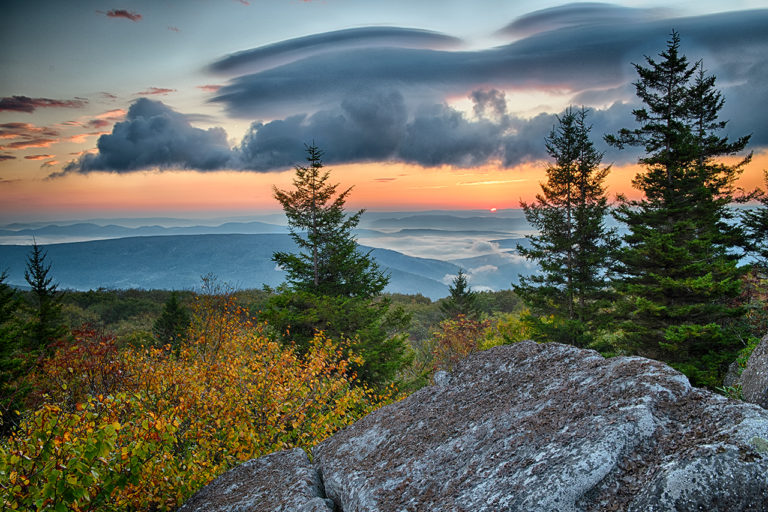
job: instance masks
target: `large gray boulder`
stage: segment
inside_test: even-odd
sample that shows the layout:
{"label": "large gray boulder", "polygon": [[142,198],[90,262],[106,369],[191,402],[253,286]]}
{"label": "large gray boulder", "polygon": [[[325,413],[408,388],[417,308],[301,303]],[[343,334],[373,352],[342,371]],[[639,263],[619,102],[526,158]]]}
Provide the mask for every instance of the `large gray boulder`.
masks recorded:
{"label": "large gray boulder", "polygon": [[257,511],[294,512],[332,512],[333,503],[324,499],[321,481],[317,469],[313,467],[304,451],[298,448],[293,450],[278,452],[243,463],[220,477],[197,493],[180,508],[178,512],[234,512]]}
{"label": "large gray boulder", "polygon": [[[438,383],[371,414],[318,445],[313,452],[314,490],[307,495],[306,486],[278,485],[277,481],[292,482],[311,472],[304,461],[247,480],[250,495],[273,495],[251,508],[231,508],[226,510],[305,510],[309,503],[327,506],[327,512],[386,511],[647,511],[688,510],[727,511],[768,510],[768,411],[691,387],[685,377],[662,363],[636,357],[605,359],[595,352],[564,345],[523,342],[478,353],[461,362],[452,373],[439,375]],[[227,487],[214,481],[216,492],[201,491],[220,500]],[[196,496],[197,507],[183,510],[225,510],[207,506]]]}
{"label": "large gray boulder", "polygon": [[765,335],[750,356],[744,369],[740,377],[740,382],[742,385],[742,392],[744,400],[753,403],[757,404],[764,408],[768,409],[768,335]]}

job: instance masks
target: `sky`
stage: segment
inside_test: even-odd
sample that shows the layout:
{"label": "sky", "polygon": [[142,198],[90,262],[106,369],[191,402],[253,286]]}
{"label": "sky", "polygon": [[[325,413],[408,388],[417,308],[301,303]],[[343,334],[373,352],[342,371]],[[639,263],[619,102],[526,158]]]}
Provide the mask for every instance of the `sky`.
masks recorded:
{"label": "sky", "polygon": [[271,187],[290,188],[294,165],[304,163],[304,145],[314,141],[323,151],[334,182],[354,187],[347,206],[375,210],[486,209],[516,208],[538,192],[548,160],[543,140],[567,106],[588,107],[593,139],[612,170],[607,180],[609,194],[638,195],[630,186],[639,153],[606,147],[602,135],[635,126],[631,111],[639,105],[632,84],[637,78],[633,65],[664,50],[671,30],[680,32],[683,52],[715,76],[726,101],[721,118],[730,120],[725,131],[732,139],[751,133],[752,160],[739,184],[748,190],[762,184],[762,170],[768,167],[768,0],[583,3],[531,0],[155,0],[76,1],[7,0],[0,18],[0,225],[18,221],[107,217],[244,215],[278,209]]}

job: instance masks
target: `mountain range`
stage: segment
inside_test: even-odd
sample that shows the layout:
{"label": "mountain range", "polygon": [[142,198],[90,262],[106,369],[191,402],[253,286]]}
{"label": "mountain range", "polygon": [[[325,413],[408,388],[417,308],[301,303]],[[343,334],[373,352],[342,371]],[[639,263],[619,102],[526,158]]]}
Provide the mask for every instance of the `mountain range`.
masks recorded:
{"label": "mountain range", "polygon": [[[47,252],[53,278],[64,289],[130,288],[193,289],[199,287],[201,276],[211,273],[236,288],[259,288],[266,285],[275,287],[284,281],[285,275],[271,260],[275,251],[296,251],[295,246],[280,218],[272,215],[266,221],[238,219],[217,224],[209,221],[183,221],[179,219],[147,219],[143,225],[137,219],[130,222],[89,221],[18,224],[0,227],[0,270],[7,269],[10,285],[25,286],[24,269],[30,243],[35,239]],[[448,285],[461,268],[466,272],[475,290],[496,290],[508,288],[520,275],[532,272],[529,265],[513,253],[516,246],[528,242],[521,236],[531,228],[515,212],[494,216],[464,213],[422,212],[415,214],[380,213],[365,217],[355,234],[361,244],[361,251],[369,252],[391,277],[386,292],[420,294],[435,299],[449,295]]]}
{"label": "mountain range", "polygon": [[[52,264],[51,274],[62,289],[84,290],[101,288],[192,289],[199,287],[201,276],[210,273],[236,288],[260,288],[264,285],[276,286],[284,281],[285,274],[270,260],[274,251],[295,251],[295,245],[288,234],[206,234],[133,237],[46,245],[47,261]],[[449,291],[444,281],[446,276],[455,275],[460,267],[448,262],[413,257],[394,251],[361,246],[362,251],[369,251],[382,268],[391,275],[386,292],[420,294],[433,298],[445,297]],[[25,286],[24,271],[26,258],[29,253],[29,246],[1,245],[0,250],[0,265],[8,271],[8,284]]]}

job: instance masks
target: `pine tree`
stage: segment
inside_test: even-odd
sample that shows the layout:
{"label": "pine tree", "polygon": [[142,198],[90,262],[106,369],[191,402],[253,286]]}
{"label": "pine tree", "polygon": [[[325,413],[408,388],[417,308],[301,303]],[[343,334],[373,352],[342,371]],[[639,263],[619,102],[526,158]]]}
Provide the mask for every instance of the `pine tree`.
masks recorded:
{"label": "pine tree", "polygon": [[22,348],[19,342],[19,336],[21,329],[17,314],[20,307],[20,298],[16,290],[7,284],[7,271],[2,271],[0,275],[0,435],[5,435],[15,422],[15,409],[20,408],[20,403],[26,391],[26,387],[20,378],[28,368],[25,359],[22,355]]}
{"label": "pine tree", "polygon": [[739,256],[732,249],[740,243],[741,233],[729,220],[734,216],[729,207],[734,198],[733,183],[750,157],[730,166],[716,162],[716,158],[737,153],[744,149],[750,137],[744,137],[732,142],[718,134],[726,124],[718,118],[724,100],[715,87],[715,78],[706,75],[700,62],[692,64],[680,52],[680,37],[674,31],[659,61],[646,57],[646,66],[634,65],[640,78],[634,85],[644,107],[632,111],[639,128],[621,130],[617,136],[607,135],[605,141],[618,147],[642,146],[646,153],[639,161],[646,169],[633,179],[633,185],[644,193],[644,199],[631,202],[622,197],[614,216],[629,228],[619,258],[619,278],[614,285],[624,299],[617,311],[624,337],[624,349],[645,356],[664,360],[685,373],[695,385],[718,386],[727,365],[734,358],[739,339],[733,328],[743,311],[735,304],[740,292],[740,270],[737,265]]}
{"label": "pine tree", "polygon": [[35,241],[32,246],[32,251],[28,256],[24,276],[31,289],[31,302],[30,307],[33,318],[25,331],[25,340],[28,348],[39,353],[45,353],[50,344],[64,337],[66,333],[66,328],[61,310],[62,306],[61,294],[58,290],[58,285],[49,274],[51,269],[51,264],[46,264],[47,253],[42,250]]}
{"label": "pine tree", "polygon": [[380,294],[388,282],[388,277],[383,273],[370,255],[360,251],[352,231],[358,225],[363,209],[348,217],[344,211],[344,205],[352,188],[336,194],[337,184],[328,184],[330,173],[323,170],[322,152],[315,144],[306,147],[308,166],[296,166],[296,177],[293,182],[294,189],[286,191],[274,188],[275,198],[280,202],[288,219],[291,235],[300,250],[298,254],[278,252],[273,255],[273,259],[287,274],[287,279],[293,288],[323,295],[370,298]]}
{"label": "pine tree", "polygon": [[268,323],[275,335],[285,342],[294,343],[299,350],[305,350],[317,331],[340,341],[349,340],[352,350],[364,359],[363,366],[354,368],[359,379],[373,385],[383,384],[394,377],[397,371],[406,362],[404,330],[409,320],[401,308],[390,308],[390,300],[380,296],[389,279],[369,254],[361,251],[352,232],[364,211],[347,216],[343,207],[352,188],[336,193],[338,185],[328,183],[330,173],[323,170],[322,151],[314,144],[306,147],[308,166],[297,166],[293,190],[274,189],[275,197],[281,204],[288,219],[291,235],[299,250],[297,253],[277,252],[272,258],[287,274],[288,288],[282,288],[267,303],[261,315]]}
{"label": "pine tree", "polygon": [[467,276],[461,268],[449,287],[450,295],[440,304],[440,308],[443,314],[445,319],[452,319],[460,315],[470,318],[475,318],[480,314],[476,304],[477,298],[477,293],[471,290]]}
{"label": "pine tree", "polygon": [[542,273],[528,277],[521,277],[519,285],[514,286],[515,291],[526,303],[532,312],[528,320],[537,335],[544,339],[584,346],[590,343],[592,336],[601,325],[601,313],[607,298],[607,271],[617,243],[615,234],[603,223],[608,210],[603,181],[609,172],[608,168],[599,169],[603,155],[596,150],[589,136],[591,127],[586,124],[587,109],[575,111],[569,107],[545,140],[547,150],[555,163],[547,168],[547,182],[541,185],[542,193],[538,194],[535,203],[521,203],[529,224],[537,228],[538,234],[527,237],[530,241],[530,248],[518,247],[518,252],[528,259],[538,263]]}
{"label": "pine tree", "polygon": [[162,312],[153,325],[153,332],[160,345],[170,344],[176,351],[180,347],[191,321],[189,313],[185,307],[180,303],[177,292],[173,291],[164,306]]}
{"label": "pine tree", "polygon": [[[768,278],[768,192],[760,191],[757,198],[761,205],[753,209],[745,210],[742,214],[742,223],[745,228],[749,245],[749,252],[753,256],[755,265],[763,275],[764,277]],[[764,171],[764,178],[767,191],[768,189],[768,171]]]}

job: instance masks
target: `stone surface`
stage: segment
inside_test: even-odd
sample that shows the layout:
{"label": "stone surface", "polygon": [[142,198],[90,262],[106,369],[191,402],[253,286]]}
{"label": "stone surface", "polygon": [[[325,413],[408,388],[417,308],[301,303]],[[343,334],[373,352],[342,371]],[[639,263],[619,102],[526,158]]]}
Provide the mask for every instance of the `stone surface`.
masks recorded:
{"label": "stone surface", "polygon": [[292,512],[333,512],[333,504],[326,501],[322,492],[322,485],[317,470],[312,466],[303,450],[298,449],[278,452],[257,459],[251,460],[229,471],[198,492],[180,508],[178,512],[232,512],[259,511]]}
{"label": "stone surface", "polygon": [[764,408],[768,409],[768,335],[765,335],[750,356],[746,366],[741,375],[740,380],[742,386],[743,400],[757,404]]}
{"label": "stone surface", "polygon": [[[436,384],[375,412],[318,445],[313,452],[314,467],[294,456],[290,465],[275,464],[269,469],[259,461],[287,458],[279,453],[252,462],[239,487],[217,480],[195,497],[199,507],[182,510],[303,510],[311,502],[337,512],[403,511],[629,511],[633,512],[687,510],[727,511],[768,510],[768,411],[691,387],[685,377],[662,363],[635,357],[605,359],[595,352],[562,345],[524,342],[477,353],[457,365],[453,372],[435,375]],[[203,498],[223,503],[226,493],[246,497],[257,506],[235,504],[243,508],[205,508]]]}

